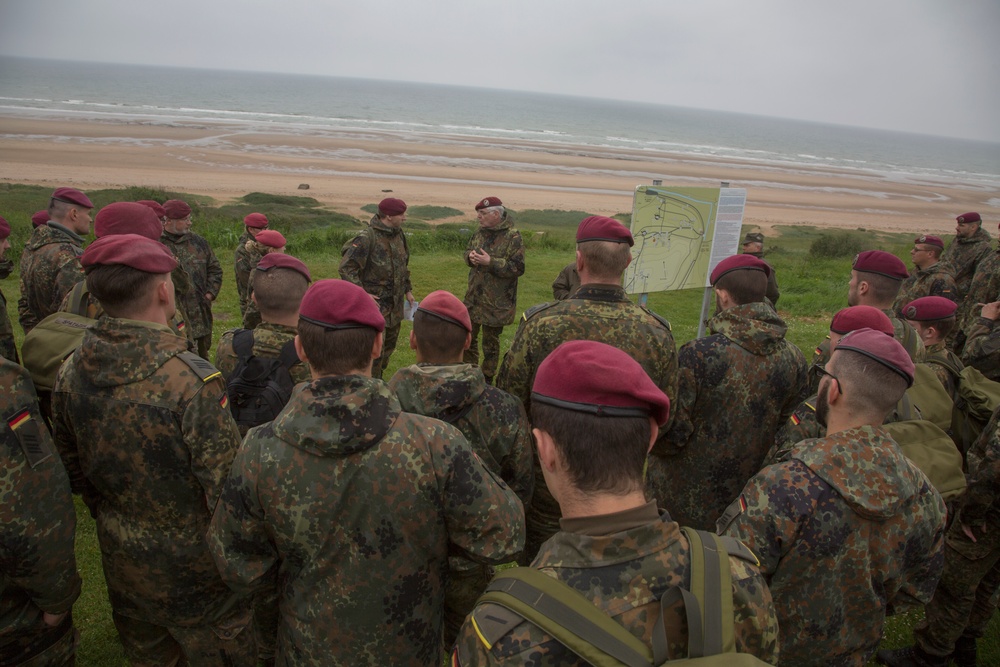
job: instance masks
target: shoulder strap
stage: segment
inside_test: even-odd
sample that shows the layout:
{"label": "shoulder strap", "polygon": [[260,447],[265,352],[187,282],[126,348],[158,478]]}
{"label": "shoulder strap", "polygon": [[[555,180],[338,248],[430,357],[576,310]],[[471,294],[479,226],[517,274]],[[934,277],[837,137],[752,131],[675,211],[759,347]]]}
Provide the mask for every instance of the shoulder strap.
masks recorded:
{"label": "shoulder strap", "polygon": [[689,624],[688,651],[689,658],[735,652],[735,631],[733,617],[732,587],[728,552],[722,540],[715,534],[684,527],[683,532],[690,542],[691,570],[691,592],[697,598],[700,607],[702,632],[700,637],[695,633],[691,624],[693,615],[698,612],[689,608],[685,598],[685,606]]}
{"label": "shoulder strap", "polygon": [[658,314],[653,311],[645,305],[640,305],[640,308],[664,326],[668,331],[672,331],[672,328],[670,322]]}
{"label": "shoulder strap", "polygon": [[946,356],[945,357],[931,356],[928,355],[925,359],[925,362],[939,365],[948,370],[951,374],[957,378],[961,374],[962,370],[952,359]]}
{"label": "shoulder strap", "polygon": [[233,341],[233,348],[238,357],[241,362],[245,363],[253,356],[252,351],[254,341],[252,329],[240,329],[234,332]]}
{"label": "shoulder strap", "polygon": [[83,316],[89,316],[84,307],[83,309],[83,298],[88,292],[85,281],[81,280],[72,288],[69,306],[69,312]]}
{"label": "shoulder strap", "polygon": [[210,362],[190,351],[186,350],[177,354],[176,357],[188,365],[194,372],[204,383],[208,383],[214,379],[223,377],[221,372],[214,367]]}
{"label": "shoulder strap", "polygon": [[290,371],[293,366],[301,361],[295,348],[294,339],[293,339],[286,342],[281,349],[281,351],[278,358],[282,366],[286,371]]}
{"label": "shoulder strap", "polygon": [[522,321],[527,321],[539,313],[560,303],[559,301],[553,301],[536,305],[523,312]]}

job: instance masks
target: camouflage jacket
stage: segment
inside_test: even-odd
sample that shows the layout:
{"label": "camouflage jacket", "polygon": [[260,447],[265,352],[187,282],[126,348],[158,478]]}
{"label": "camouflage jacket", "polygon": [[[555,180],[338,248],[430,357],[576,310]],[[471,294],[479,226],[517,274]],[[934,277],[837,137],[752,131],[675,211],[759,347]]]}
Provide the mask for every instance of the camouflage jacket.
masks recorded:
{"label": "camouflage jacket", "polygon": [[[772,306],[776,308],[777,302],[780,296],[780,292],[776,276],[776,272],[773,266],[768,263],[768,265],[771,269],[770,275],[769,275],[765,294],[766,298],[770,301]],[[764,255],[763,251],[758,253],[746,253],[764,261]]]}
{"label": "camouflage jacket", "polygon": [[[503,326],[513,323],[515,318],[518,278],[525,273],[525,248],[520,234],[513,226],[506,213],[504,219],[494,228],[479,228],[471,237],[463,256],[465,263],[470,266],[467,289],[464,300],[472,322],[493,326]],[[482,250],[491,256],[489,266],[472,265],[470,255],[473,250]]]}
{"label": "camouflage jacket", "polygon": [[218,575],[204,537],[231,463],[241,439],[230,414],[222,376],[207,362],[188,351],[188,342],[160,324],[105,317],[85,333],[82,344],[61,367],[53,394],[54,435],[75,492],[81,492],[96,521],[109,597],[114,612],[158,625],[192,625],[216,621],[240,603]]}
{"label": "camouflage jacket", "polygon": [[444,586],[449,552],[487,563],[503,563],[523,547],[523,509],[513,492],[487,470],[457,429],[437,420],[401,412],[399,402],[382,381],[355,375],[320,378],[301,386],[275,421],[250,430],[239,451],[207,537],[217,564],[227,582],[238,590],[267,590],[278,584],[281,614],[277,651],[277,664],[313,665],[370,664],[429,666],[439,663]]}
{"label": "camouflage jacket", "polygon": [[970,330],[961,357],[962,362],[977,369],[989,379],[1000,382],[1000,327],[997,327],[995,321],[980,317]]}
{"label": "camouflage jacket", "polygon": [[502,478],[512,489],[525,507],[529,505],[534,485],[532,442],[530,428],[523,406],[514,396],[486,384],[482,370],[469,364],[440,365],[428,364],[417,364],[397,370],[388,385],[396,394],[404,411],[435,418],[451,424],[461,431],[473,449],[491,471]]}
{"label": "camouflage jacket", "polygon": [[578,272],[576,268],[576,263],[572,262],[563,268],[555,280],[552,284],[553,296],[555,300],[565,300],[575,293],[581,284]]}
{"label": "camouflage jacket", "polygon": [[896,316],[900,318],[905,318],[904,310],[907,305],[915,299],[927,296],[940,296],[958,303],[959,297],[956,284],[947,267],[943,263],[939,262],[924,269],[915,269],[908,278],[903,281],[892,308]]}
{"label": "camouflage jacket", "polygon": [[926,364],[932,368],[953,402],[956,400],[958,391],[958,377],[948,369],[948,365],[961,369],[965,366],[960,358],[947,348],[944,342],[927,346]]}
{"label": "camouflage jacket", "polygon": [[959,296],[964,298],[969,292],[970,283],[977,269],[978,264],[991,252],[991,238],[988,232],[981,227],[969,238],[955,237],[944,251],[940,259],[941,263],[947,265],[956,283],[959,292]]}
{"label": "camouflage jacket", "polygon": [[187,318],[187,324],[191,337],[195,339],[211,335],[213,322],[212,301],[205,298],[205,294],[211,294],[213,299],[217,297],[221,289],[223,273],[220,263],[206,240],[194,232],[178,234],[165,231],[159,240],[170,249],[186,272],[190,280],[189,289],[185,292],[177,292],[178,299],[177,306]]}
{"label": "camouflage jacket", "polygon": [[986,254],[979,264],[956,314],[957,318],[958,328],[968,336],[981,314],[981,304],[989,303],[1000,299],[1000,247],[997,250]]}
{"label": "camouflage jacket", "polygon": [[973,444],[968,454],[969,484],[960,510],[959,519],[963,524],[971,526],[982,526],[989,520],[992,530],[1000,529],[1000,407],[994,412],[981,437]]}
{"label": "camouflage jacket", "polygon": [[[654,502],[615,514],[563,521],[563,529],[545,544],[531,566],[575,588],[647,645],[651,644],[654,627],[661,619],[659,598],[672,586],[690,586],[690,546],[678,526],[666,513],[658,517]],[[509,616],[509,612],[485,602],[466,620],[458,639],[453,663],[467,667],[477,665],[530,665],[534,667],[576,666],[582,663],[578,657],[532,623],[523,620],[490,646],[486,646],[474,621],[493,614]],[[736,557],[730,557],[736,650],[751,653],[768,662],[778,663],[778,626],[771,597],[759,571],[754,565]],[[671,656],[682,656],[687,654],[687,634],[683,608],[680,604],[668,608],[667,634]]]}
{"label": "camouflage jacket", "polygon": [[340,278],[358,285],[377,299],[387,327],[399,325],[403,317],[403,303],[405,295],[412,290],[408,265],[409,257],[408,245],[403,231],[385,224],[375,215],[365,229],[361,230],[354,238],[343,246],[339,272]]}
{"label": "camouflage jacket", "polygon": [[17,352],[12,324],[7,309],[7,301],[2,291],[0,291],[0,356],[16,363],[19,363],[19,358]]}
{"label": "camouflage jacket", "polygon": [[25,334],[47,316],[58,310],[59,304],[76,283],[85,278],[79,258],[83,251],[84,238],[56,222],[51,221],[46,225],[40,226],[33,231],[20,259],[20,280],[21,298],[19,302],[19,319]]}
{"label": "camouflage jacket", "polygon": [[241,316],[245,314],[250,296],[250,276],[263,256],[253,238],[248,232],[244,232],[234,253],[234,265],[236,284],[239,300]]}
{"label": "camouflage jacket", "polygon": [[807,394],[807,364],[800,350],[785,339],[786,326],[772,307],[760,302],[732,307],[717,314],[708,324],[712,335],[686,343],[679,351],[679,387],[671,407],[675,415],[672,428],[668,431],[664,448],[655,451],[663,460],[650,462],[649,481],[661,502],[681,524],[711,531],[717,518],[759,468],[779,429]]}
{"label": "camouflage jacket", "polygon": [[782,665],[865,665],[880,641],[886,613],[930,601],[943,565],[945,505],[924,474],[906,459],[895,442],[880,428],[865,426],[797,444],[786,462],[767,467],[750,481],[719,522],[719,532],[743,540],[758,556],[778,612]]}
{"label": "camouflage jacket", "polygon": [[[285,344],[294,339],[296,332],[296,328],[278,324],[262,323],[253,330],[253,339],[252,354],[259,357],[270,358],[277,358]],[[225,332],[221,338],[216,351],[215,364],[227,381],[235,370],[238,363],[238,356],[233,347],[233,336],[241,329],[232,329]],[[291,367],[290,372],[294,383],[307,382],[311,380],[311,374],[308,364],[300,361]]]}
{"label": "camouflage jacket", "polygon": [[[87,289],[85,281],[80,281],[81,290],[79,307],[74,307],[74,294],[76,286],[67,293],[58,307],[58,312],[74,313],[97,320],[104,315],[103,307],[97,299]],[[176,334],[183,337],[189,337],[185,317],[178,307],[175,313],[168,324]]]}
{"label": "camouflage jacket", "polygon": [[0,427],[0,664],[18,664],[47,647],[66,632],[66,627],[49,628],[43,621],[43,612],[58,614],[69,611],[81,592],[81,578],[77,572],[74,548],[76,516],[67,476],[39,411],[36,395],[27,371],[10,361],[0,358],[0,413],[4,420]]}

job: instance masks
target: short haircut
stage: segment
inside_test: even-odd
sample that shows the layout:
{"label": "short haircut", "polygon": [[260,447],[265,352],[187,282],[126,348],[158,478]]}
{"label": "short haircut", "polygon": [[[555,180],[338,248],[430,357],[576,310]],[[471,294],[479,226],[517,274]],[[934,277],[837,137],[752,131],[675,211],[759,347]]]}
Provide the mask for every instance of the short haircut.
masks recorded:
{"label": "short haircut", "polygon": [[643,473],[649,449],[650,421],[645,417],[617,417],[599,416],[535,402],[531,403],[531,422],[533,427],[551,435],[566,465],[570,481],[575,488],[584,493],[607,493],[623,495],[644,489]]}
{"label": "short haircut", "polygon": [[80,208],[71,203],[52,198],[49,205],[48,210],[50,220],[60,223],[66,216],[72,208]]}
{"label": "short haircut", "polygon": [[850,407],[856,414],[870,417],[872,421],[882,423],[889,412],[903,396],[907,388],[907,382],[902,376],[885,365],[861,353],[837,348],[831,358],[835,363],[831,371],[843,385],[842,389]]}
{"label": "short haircut", "polygon": [[610,282],[620,282],[622,276],[629,263],[631,255],[631,247],[626,243],[594,240],[577,243],[577,249],[583,258],[587,271],[595,278]]}
{"label": "short haircut", "polygon": [[924,328],[928,328],[932,327],[936,329],[939,339],[946,339],[948,336],[956,326],[956,318],[954,315],[949,317],[937,320],[916,322]]}
{"label": "short haircut", "polygon": [[858,275],[858,282],[867,282],[871,288],[871,298],[875,303],[882,304],[891,304],[897,296],[902,284],[901,280],[889,277],[881,274],[862,271],[857,271]]}
{"label": "short haircut", "polygon": [[344,375],[369,368],[372,362],[371,354],[378,331],[369,327],[361,327],[346,329],[331,329],[312,323],[300,318],[297,329],[301,345],[309,360],[310,368],[320,375]]}
{"label": "short haircut", "polygon": [[764,271],[756,270],[734,270],[725,274],[718,279],[714,287],[726,291],[737,306],[756,302],[764,302],[768,278]]}
{"label": "short haircut", "polygon": [[468,332],[464,327],[448,321],[429,313],[417,309],[414,315],[413,324],[413,331],[418,351],[425,362],[432,363],[446,363],[458,356],[462,356]]}
{"label": "short haircut", "polygon": [[116,264],[112,265],[95,265],[86,270],[86,283],[88,290],[99,302],[106,313],[113,317],[127,317],[144,309],[148,303],[153,286],[159,281],[165,280],[165,274],[158,274],[142,271],[128,266]]}
{"label": "short haircut", "polygon": [[265,271],[254,269],[252,281],[252,287],[258,308],[262,316],[283,316],[297,314],[303,297],[308,287],[308,281],[301,273],[293,269],[276,267]]}
{"label": "short haircut", "polygon": [[930,244],[924,244],[923,249],[928,251],[935,259],[939,259],[942,253],[943,253],[943,249],[939,246]]}

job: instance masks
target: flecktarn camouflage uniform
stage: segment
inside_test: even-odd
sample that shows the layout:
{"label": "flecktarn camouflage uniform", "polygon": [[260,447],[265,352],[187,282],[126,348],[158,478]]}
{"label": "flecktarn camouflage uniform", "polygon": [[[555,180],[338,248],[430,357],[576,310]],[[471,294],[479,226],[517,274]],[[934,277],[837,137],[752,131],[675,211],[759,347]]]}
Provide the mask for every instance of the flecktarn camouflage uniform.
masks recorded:
{"label": "flecktarn camouflage uniform", "polygon": [[[676,347],[669,323],[650,311],[631,302],[622,287],[591,284],[581,286],[572,297],[563,301],[540,305],[528,310],[518,328],[511,346],[504,358],[497,377],[497,386],[520,399],[530,417],[530,393],[538,366],[561,343],[572,340],[591,340],[606,343],[626,352],[641,365],[653,382],[673,400],[677,390],[677,356]],[[535,463],[536,482],[531,504],[526,513],[528,535],[525,554],[531,558],[543,542],[559,530],[560,509],[546,486],[536,456]]]}
{"label": "flecktarn camouflage uniform", "polygon": [[897,317],[904,317],[903,312],[907,304],[918,298],[929,296],[938,296],[946,298],[957,303],[960,301],[955,281],[945,264],[938,262],[928,267],[915,269],[908,278],[903,281],[893,305],[893,310]]}
{"label": "flecktarn camouflage uniform", "polygon": [[409,253],[404,232],[400,229],[384,224],[376,214],[365,229],[361,230],[354,238],[343,246],[339,272],[340,278],[360,286],[377,300],[381,312],[385,320],[385,329],[382,355],[373,363],[372,376],[380,379],[396,344],[403,316],[403,303],[406,294],[412,291],[410,272],[408,267]]}
{"label": "flecktarn camouflage uniform", "polygon": [[[253,343],[252,352],[254,356],[265,358],[278,358],[285,344],[294,339],[297,333],[295,327],[272,323],[262,323],[253,330]],[[235,370],[238,363],[238,357],[233,346],[233,337],[240,329],[233,329],[225,332],[221,337],[216,353],[215,364],[227,380]],[[292,366],[290,373],[294,382],[298,383],[312,380],[308,364],[300,361]]]}
{"label": "flecktarn camouflage uniform", "polygon": [[68,665],[75,649],[75,633],[70,614],[55,628],[43,623],[43,613],[59,614],[70,611],[81,590],[81,579],[77,572],[74,545],[76,518],[67,475],[38,409],[36,396],[27,371],[9,360],[0,359],[0,459],[0,665],[19,664],[34,657],[38,665]]}
{"label": "flecktarn camouflage uniform", "polygon": [[955,237],[940,257],[940,263],[947,266],[956,283],[961,298],[968,296],[970,284],[979,264],[991,251],[991,238],[988,232],[981,227],[970,237]]}
{"label": "flecktarn camouflage uniform", "polygon": [[552,284],[553,296],[554,300],[565,300],[575,293],[580,286],[580,280],[575,261],[563,267],[555,280]]}
{"label": "flecktarn camouflage uniform", "polygon": [[245,315],[250,299],[250,276],[263,256],[252,236],[246,230],[241,236],[234,254],[234,269],[241,315]]}
{"label": "flecktarn camouflage uniform", "polygon": [[213,317],[211,300],[204,297],[209,294],[216,299],[221,289],[223,274],[221,265],[208,243],[202,236],[190,231],[180,234],[165,231],[159,240],[169,248],[185,271],[190,281],[189,289],[184,292],[177,291],[179,299],[177,306],[184,313],[190,337],[199,343],[199,355],[207,356],[212,334]]}
{"label": "flecktarn camouflage uniform", "polygon": [[82,344],[62,365],[53,394],[54,435],[75,492],[81,492],[96,521],[104,572],[113,613],[129,657],[136,661],[151,660],[132,641],[155,628],[168,629],[174,639],[196,628],[214,640],[215,645],[204,645],[205,639],[189,638],[201,653],[202,664],[253,663],[257,654],[243,632],[250,624],[249,600],[230,591],[218,573],[204,537],[240,439],[228,408],[224,380],[212,366],[188,351],[188,341],[161,325],[105,316],[85,334]]}
{"label": "flecktarn camouflage uniform", "polygon": [[650,458],[648,481],[649,494],[659,499],[681,525],[712,531],[716,519],[757,471],[774,441],[775,435],[807,393],[807,364],[800,350],[783,338],[787,327],[770,305],[759,302],[732,307],[719,313],[708,323],[712,335],[686,343],[679,351],[679,387],[672,403],[673,421],[662,447],[657,443]]}
{"label": "flecktarn camouflage uniform", "polygon": [[864,665],[878,647],[886,614],[927,602],[935,589],[943,561],[945,505],[924,474],[906,459],[895,442],[880,428],[862,426],[796,445],[787,461],[766,468],[748,482],[742,493],[719,520],[719,532],[740,539],[757,555],[778,611],[782,665]]}
{"label": "flecktarn camouflage uniform", "polygon": [[[12,324],[7,309],[7,301],[2,291],[0,291],[0,356],[18,364],[19,360],[17,353]],[[0,262],[0,279],[6,279],[10,274],[13,267],[11,260],[5,259]]]}
{"label": "flecktarn camouflage uniform", "polygon": [[[525,250],[521,235],[513,226],[509,213],[505,212],[503,220],[493,228],[480,227],[470,239],[463,257],[466,264],[470,267],[467,289],[464,299],[473,326],[472,343],[465,353],[464,362],[474,364],[479,364],[478,340],[481,331],[483,354],[482,369],[489,382],[496,375],[500,354],[499,338],[505,325],[512,324],[515,318],[518,278],[525,273]],[[490,263],[486,266],[473,265],[469,258],[473,250],[480,250],[490,255]]]}
{"label": "flecktarn camouflage uniform", "polygon": [[988,253],[978,265],[974,276],[969,284],[968,292],[960,303],[956,316],[957,320],[957,329],[955,341],[955,351],[962,350],[961,344],[972,335],[972,329],[977,326],[981,313],[981,305],[1000,300],[1000,249]]}
{"label": "flecktarn camouflage uniform", "polygon": [[1000,381],[1000,328],[996,327],[996,322],[987,318],[980,317],[969,331],[969,335],[965,343],[961,358],[965,364],[975,367],[988,378],[995,381]]}
{"label": "flecktarn camouflage uniform", "polygon": [[[389,386],[396,394],[404,411],[435,418],[451,424],[461,431],[472,448],[491,472],[502,478],[520,499],[524,507],[529,507],[534,485],[533,456],[530,428],[523,406],[515,397],[487,384],[480,369],[465,363],[441,365],[419,364],[399,369],[389,382]],[[449,561],[450,577],[446,587],[445,610],[445,645],[451,645],[460,626],[491,578],[489,568],[464,558],[452,557]]]}
{"label": "flecktarn camouflage uniform", "polygon": [[401,412],[399,402],[383,382],[363,376],[323,377],[298,387],[285,409],[273,422],[251,429],[239,451],[215,514],[208,539],[222,576],[236,589],[252,591],[279,586],[281,619],[278,635],[277,665],[435,665],[440,660],[443,601],[449,554],[460,554],[484,563],[505,563],[523,548],[522,506],[510,489],[487,470],[457,429],[440,421]]}
{"label": "flecktarn camouflage uniform", "polygon": [[66,294],[80,281],[85,278],[79,258],[83,251],[84,238],[56,222],[51,221],[46,225],[40,226],[33,231],[20,259],[20,282],[21,296],[18,307],[20,324],[26,333],[47,316],[56,311]]}
{"label": "flecktarn camouflage uniform", "polygon": [[[659,598],[672,586],[690,586],[690,548],[678,525],[666,515],[658,516],[654,501],[643,506],[614,514],[563,521],[563,529],[544,544],[531,566],[571,586],[611,616],[640,640],[650,644],[654,626],[661,621]],[[580,665],[579,658],[532,623],[523,621],[488,648],[470,618],[464,625],[456,645],[456,662],[464,667],[476,665],[531,665],[535,667]],[[778,628],[771,596],[758,569],[752,563],[730,556],[732,580],[736,649],[776,664],[778,656]],[[668,607],[667,635],[672,656],[687,655],[686,622],[682,606]],[[476,610],[476,616],[502,610],[488,603]]]}

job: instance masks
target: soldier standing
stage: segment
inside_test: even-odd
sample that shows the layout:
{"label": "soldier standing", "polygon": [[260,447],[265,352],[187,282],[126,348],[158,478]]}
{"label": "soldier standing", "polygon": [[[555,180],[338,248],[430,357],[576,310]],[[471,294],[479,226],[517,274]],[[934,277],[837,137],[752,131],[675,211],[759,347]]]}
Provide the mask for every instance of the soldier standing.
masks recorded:
{"label": "soldier standing", "polygon": [[[764,254],[763,250],[765,237],[761,232],[748,232],[745,236],[742,245],[742,254],[749,254],[763,261]],[[780,293],[774,267],[768,263],[770,270],[765,295],[775,309]]]}
{"label": "soldier standing", "polygon": [[238,244],[234,254],[234,267],[236,283],[239,299],[241,316],[245,315],[246,309],[249,302],[249,281],[251,273],[259,261],[262,255],[252,242],[261,230],[267,229],[268,223],[267,217],[261,213],[250,213],[244,219],[245,230],[238,240]]}
{"label": "soldier standing", "polygon": [[92,203],[84,193],[71,188],[59,188],[53,192],[49,207],[49,222],[34,230],[22,254],[20,264],[20,282],[21,296],[18,306],[20,324],[26,333],[47,316],[56,311],[64,297],[84,276],[79,261],[85,237],[90,231]]}
{"label": "soldier standing", "polygon": [[0,358],[0,414],[5,418],[0,427],[0,476],[2,486],[0,513],[0,665],[30,664],[35,667],[61,667],[74,664],[76,635],[70,611],[81,590],[81,580],[76,568],[74,548],[76,516],[66,471],[58,456],[38,408],[36,396],[27,371],[12,361]]}
{"label": "soldier standing", "polygon": [[956,217],[956,235],[941,257],[941,262],[948,266],[957,285],[959,295],[962,299],[968,294],[971,281],[979,264],[991,251],[990,245],[991,237],[982,227],[982,220],[980,214],[976,212],[970,212]]}
{"label": "soldier standing", "polygon": [[[686,586],[691,576],[692,547],[675,521],[644,494],[644,464],[657,436],[658,427],[668,421],[670,401],[633,358],[620,350],[596,341],[570,341],[559,346],[542,363],[533,381],[532,424],[545,481],[561,508],[560,532],[546,542],[530,566],[571,586],[649,646],[658,623],[665,626],[669,657],[688,656],[688,636],[681,611],[668,606],[661,617],[660,598],[673,586]],[[454,652],[452,665],[579,665],[582,660],[546,632],[510,611],[490,603],[481,603],[464,624]],[[778,657],[777,622],[769,593],[748,549],[732,540],[729,561],[732,585],[732,607],[726,610],[734,615],[735,649],[774,663]]]}
{"label": "soldier standing", "polygon": [[524,246],[520,233],[515,229],[509,214],[498,197],[486,197],[475,205],[479,228],[471,237],[464,255],[464,261],[470,268],[467,291],[464,300],[472,322],[471,346],[465,351],[464,362],[474,364],[479,364],[479,337],[482,332],[482,369],[487,383],[492,384],[500,356],[500,336],[505,325],[513,323],[515,318],[518,279],[525,271]]}
{"label": "soldier standing", "polygon": [[163,204],[166,214],[161,240],[175,256],[190,278],[190,289],[180,295],[182,301],[178,305],[186,316],[189,335],[196,344],[198,353],[203,358],[207,358],[211,348],[213,319],[212,304],[221,290],[223,272],[220,263],[206,240],[192,230],[192,209],[187,203],[180,200],[168,200]]}
{"label": "soldier standing", "polygon": [[207,536],[220,571],[232,587],[255,592],[279,585],[281,617],[278,633],[276,664],[317,665],[379,664],[422,667],[440,663],[442,610],[449,554],[457,553],[491,565],[511,560],[523,546],[523,510],[514,493],[488,471],[457,429],[438,420],[406,413],[386,384],[371,377],[372,362],[380,356],[385,324],[379,308],[364,290],[344,280],[322,280],[312,284],[301,303],[296,349],[309,364],[313,380],[300,388],[275,420],[250,430],[235,461]]}
{"label": "soldier standing", "polygon": [[996,327],[996,322],[1000,317],[1000,301],[994,301],[983,306],[980,312],[980,316],[970,331],[961,356],[962,361],[967,365],[973,366],[989,379],[1000,382],[1000,327]]}
{"label": "soldier standing", "polygon": [[[286,239],[281,233],[275,230],[264,229],[259,231],[255,237],[247,242],[248,247],[252,245],[257,264],[263,257],[273,254],[284,254],[286,245]],[[251,297],[246,304],[243,314],[243,327],[247,329],[255,329],[261,322],[261,315],[255,302]],[[251,271],[247,281],[246,289],[248,297],[253,294],[254,284],[253,280],[256,274]]]}
{"label": "soldier standing", "polygon": [[938,261],[945,245],[939,237],[928,235],[922,235],[916,238],[910,253],[915,269],[902,283],[893,305],[893,309],[897,317],[904,317],[903,311],[906,305],[918,298],[928,296],[943,297],[957,303],[959,299],[955,282],[946,266]]}
{"label": "soldier standing", "polygon": [[992,249],[983,256],[976,266],[975,272],[969,284],[967,291],[963,293],[957,314],[958,330],[952,342],[952,349],[957,353],[961,354],[966,340],[971,336],[973,328],[980,324],[979,318],[980,310],[983,305],[1000,299],[1000,242],[996,249]]}
{"label": "soldier standing", "polygon": [[[13,329],[7,310],[7,301],[2,291],[0,291],[0,356],[16,363],[19,363]],[[10,247],[11,226],[4,218],[0,217],[0,280],[8,277],[12,270],[12,261],[6,258],[6,254]]]}
{"label": "soldier standing", "polygon": [[406,203],[397,198],[385,198],[379,204],[377,213],[365,228],[342,248],[342,257],[339,267],[340,278],[360,286],[376,299],[385,321],[384,343],[381,357],[373,364],[372,377],[381,379],[396,346],[403,316],[403,298],[413,306],[414,300],[408,265],[409,253],[405,235],[401,228],[406,219]]}
{"label": "soldier standing", "polygon": [[[677,384],[677,352],[669,323],[651,311],[631,302],[621,285],[623,273],[631,261],[630,249],[634,242],[630,231],[616,219],[593,215],[581,221],[577,231],[577,267],[583,285],[568,299],[536,306],[526,311],[502,364],[497,379],[497,386],[521,400],[531,418],[531,388],[538,366],[561,343],[571,340],[596,340],[619,348],[637,360],[655,384],[668,395],[675,393]],[[558,531],[559,508],[544,484],[536,459],[535,491],[526,514],[528,535],[525,556],[531,558],[543,542]]]}
{"label": "soldier standing", "polygon": [[564,300],[573,295],[580,286],[580,278],[574,261],[567,265],[561,270],[556,279],[552,284],[553,296],[554,300]]}
{"label": "soldier standing", "polygon": [[82,257],[88,288],[103,306],[106,315],[87,331],[79,348],[62,364],[53,394],[54,435],[75,492],[81,493],[95,519],[113,618],[126,654],[133,663],[174,664],[179,661],[203,665],[256,665],[250,602],[230,591],[216,571],[204,536],[240,439],[227,406],[225,384],[215,367],[188,350],[188,340],[176,335],[167,324],[174,311],[174,289],[169,275],[178,262],[162,244],[134,234],[106,236],[92,243]]}
{"label": "soldier standing", "polygon": [[913,380],[914,363],[896,340],[879,331],[860,328],[842,337],[822,373],[816,417],[826,426],[826,437],[802,441],[793,448],[786,461],[767,467],[750,480],[718,522],[719,533],[739,538],[758,556],[778,612],[782,665],[865,665],[880,641],[886,615],[929,600],[939,577],[943,559],[945,504],[926,476],[910,462],[880,424]]}
{"label": "soldier standing", "polygon": [[957,304],[948,298],[937,296],[926,296],[914,300],[905,305],[902,315],[916,330],[925,346],[926,352],[926,363],[930,365],[953,401],[957,399],[959,378],[957,374],[964,366],[960,358],[947,348],[946,339],[955,327],[956,321],[955,315]]}
{"label": "soldier standing", "polygon": [[664,449],[651,458],[649,476],[651,490],[682,524],[708,531],[742,487],[760,468],[762,461],[774,443],[776,433],[807,394],[807,362],[799,349],[784,339],[787,328],[774,309],[764,302],[769,264],[749,254],[739,254],[719,262],[710,277],[717,303],[717,313],[709,322],[710,335],[686,343],[678,352],[679,377],[673,426],[668,430]]}

